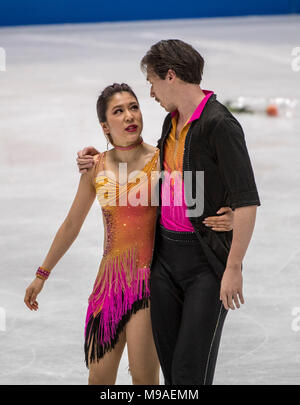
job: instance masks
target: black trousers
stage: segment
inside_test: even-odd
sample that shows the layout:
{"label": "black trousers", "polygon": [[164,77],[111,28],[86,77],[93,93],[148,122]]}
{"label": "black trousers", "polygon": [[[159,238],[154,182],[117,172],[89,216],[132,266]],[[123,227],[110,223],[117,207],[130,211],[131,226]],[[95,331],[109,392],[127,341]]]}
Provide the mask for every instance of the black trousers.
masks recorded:
{"label": "black trousers", "polygon": [[156,234],[155,251],[151,268],[150,282],[151,298],[151,316],[154,339],[166,385],[212,385],[222,330],[227,311],[220,300],[220,283],[207,261],[197,237],[194,233],[170,231],[159,225]]}

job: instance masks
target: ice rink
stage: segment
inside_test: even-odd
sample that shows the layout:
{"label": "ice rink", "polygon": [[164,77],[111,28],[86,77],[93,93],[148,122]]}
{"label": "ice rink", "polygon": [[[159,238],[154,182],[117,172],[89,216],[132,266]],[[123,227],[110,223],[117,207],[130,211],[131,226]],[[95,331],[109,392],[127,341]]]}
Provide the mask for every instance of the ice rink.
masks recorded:
{"label": "ice rink", "polygon": [[[220,102],[241,96],[262,97],[286,97],[300,99],[300,72],[293,68],[293,49],[300,46],[300,16],[287,16],[135,22],[16,27],[0,28],[0,46],[6,52],[6,69],[0,72],[0,160],[1,164],[0,317],[0,384],[87,384],[88,372],[84,364],[83,335],[87,304],[102,255],[103,233],[101,210],[96,200],[76,240],[54,269],[38,299],[39,312],[30,311],[23,302],[25,290],[45,257],[56,233],[70,209],[80,178],[75,159],[79,150],[90,144],[102,151],[107,147],[96,115],[96,98],[103,87],[114,82],[126,82],[135,90],[140,102],[144,118],[143,140],[154,145],[159,137],[165,112],[149,95],[149,87],[139,67],[139,62],[151,45],[161,39],[178,38],[190,43],[201,53],[206,61],[201,88],[215,91]],[[264,114],[235,114],[243,126],[262,204],[258,209],[255,231],[244,261],[244,288],[245,304],[238,310],[230,311],[224,327],[214,381],[217,385],[264,384],[300,384],[300,214],[299,209],[300,187],[300,107],[299,103],[292,117],[270,117]],[[117,384],[131,384],[126,348],[120,364]]]}

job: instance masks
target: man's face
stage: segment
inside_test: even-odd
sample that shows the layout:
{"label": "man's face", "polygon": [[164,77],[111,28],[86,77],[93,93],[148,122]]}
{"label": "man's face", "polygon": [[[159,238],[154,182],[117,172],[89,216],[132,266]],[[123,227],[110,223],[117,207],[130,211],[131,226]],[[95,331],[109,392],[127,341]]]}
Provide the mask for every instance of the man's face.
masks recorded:
{"label": "man's face", "polygon": [[150,84],[151,88],[150,89],[150,96],[154,98],[167,112],[173,112],[176,108],[172,99],[172,93],[174,80],[170,80],[168,73],[165,79],[162,79],[157,75],[153,72],[148,70],[147,73],[147,80]]}

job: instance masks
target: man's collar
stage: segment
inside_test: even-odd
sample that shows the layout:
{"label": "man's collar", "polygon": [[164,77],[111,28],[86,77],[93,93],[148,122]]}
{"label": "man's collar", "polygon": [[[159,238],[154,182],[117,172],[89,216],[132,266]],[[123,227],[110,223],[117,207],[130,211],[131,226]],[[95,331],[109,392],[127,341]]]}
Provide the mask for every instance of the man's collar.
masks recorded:
{"label": "man's collar", "polygon": [[[190,123],[195,120],[199,118],[205,105],[207,101],[214,93],[214,91],[206,90],[202,90],[205,95],[205,96],[198,106],[197,107],[191,117],[187,123]],[[174,110],[176,111],[171,112],[171,118],[173,118],[177,115],[178,111],[179,110]]]}

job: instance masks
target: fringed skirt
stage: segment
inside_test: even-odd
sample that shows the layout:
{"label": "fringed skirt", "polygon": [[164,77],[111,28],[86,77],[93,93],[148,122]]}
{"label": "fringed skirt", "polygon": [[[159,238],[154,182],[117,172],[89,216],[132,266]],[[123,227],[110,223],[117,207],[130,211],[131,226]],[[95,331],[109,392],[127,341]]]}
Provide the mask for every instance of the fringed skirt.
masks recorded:
{"label": "fringed skirt", "polygon": [[86,367],[88,368],[90,362],[99,361],[105,354],[113,349],[118,341],[120,334],[132,315],[141,309],[149,307],[149,300],[150,296],[149,283],[150,270],[149,266],[139,267],[135,248],[126,251],[116,257],[110,258],[104,256],[101,262],[99,272],[94,285],[93,291],[89,298],[89,303],[86,316],[85,329],[85,341],[84,346]]}

